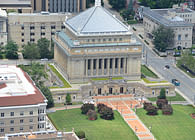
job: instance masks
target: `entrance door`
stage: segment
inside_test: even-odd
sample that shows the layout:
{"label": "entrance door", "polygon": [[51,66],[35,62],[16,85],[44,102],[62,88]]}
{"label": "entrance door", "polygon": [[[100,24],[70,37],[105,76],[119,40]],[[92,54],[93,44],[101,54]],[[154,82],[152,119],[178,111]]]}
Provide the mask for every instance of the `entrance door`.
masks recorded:
{"label": "entrance door", "polygon": [[101,95],[101,88],[98,88],[98,95]]}
{"label": "entrance door", "polygon": [[112,94],[112,88],[109,88],[109,94]]}

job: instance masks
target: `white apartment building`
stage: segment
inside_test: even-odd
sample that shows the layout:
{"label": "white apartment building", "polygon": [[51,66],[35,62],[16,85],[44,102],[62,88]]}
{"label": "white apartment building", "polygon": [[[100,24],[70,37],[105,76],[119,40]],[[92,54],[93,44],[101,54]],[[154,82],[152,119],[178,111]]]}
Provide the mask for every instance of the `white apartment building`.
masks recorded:
{"label": "white apartment building", "polygon": [[2,10],[0,7],[0,47],[2,44],[2,46],[7,44],[7,14],[5,10]]}
{"label": "white apartment building", "polygon": [[14,133],[24,132],[39,131],[45,131],[46,123],[46,111],[47,101],[43,94],[41,92],[35,85],[28,75],[26,73],[16,66],[0,65],[0,136],[4,136],[5,134]]}

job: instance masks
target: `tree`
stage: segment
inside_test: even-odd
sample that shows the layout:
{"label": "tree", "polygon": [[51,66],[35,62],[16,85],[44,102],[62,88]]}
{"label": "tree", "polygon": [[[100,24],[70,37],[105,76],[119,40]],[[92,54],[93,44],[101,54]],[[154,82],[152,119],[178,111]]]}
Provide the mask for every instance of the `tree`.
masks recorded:
{"label": "tree", "polygon": [[93,110],[95,110],[95,108],[94,104],[92,104],[86,103],[88,104],[83,104],[81,108],[82,113],[81,111],[82,114],[86,114],[90,109]]}
{"label": "tree", "polygon": [[67,105],[71,104],[71,95],[68,93],[66,96],[66,103]]}
{"label": "tree", "polygon": [[167,104],[168,105],[164,105],[162,108],[162,113],[165,115],[169,115],[173,114],[173,110],[172,106]]}
{"label": "tree", "polygon": [[152,104],[153,103],[144,102],[143,106],[144,104],[144,107],[145,111],[149,105],[150,107]]}
{"label": "tree", "polygon": [[125,8],[126,2],[126,0],[108,0],[110,5],[112,6],[112,8],[118,11],[120,11],[120,10]]}
{"label": "tree", "polygon": [[[86,0],[86,7],[89,8],[93,6],[95,2],[95,0]],[[101,5],[104,6],[104,4],[103,0],[101,0]]]}
{"label": "tree", "polygon": [[88,119],[91,120],[96,120],[97,118],[97,114],[95,110],[91,110],[91,108],[87,113]]}
{"label": "tree", "polygon": [[12,41],[9,41],[5,47],[5,53],[7,58],[10,59],[18,59],[18,55],[17,50],[18,52],[18,47],[16,43]]}
{"label": "tree", "polygon": [[49,49],[50,47],[50,41],[45,38],[42,38],[38,40],[37,45],[39,49],[41,59],[42,58],[49,58],[50,57],[50,53],[51,53]]}
{"label": "tree", "polygon": [[168,103],[169,102],[165,99],[158,99],[156,102],[157,105],[159,109],[162,109],[164,105],[167,105]]}
{"label": "tree", "polygon": [[158,99],[166,99],[165,88],[162,88],[160,91],[160,96],[159,94]]}
{"label": "tree", "polygon": [[114,119],[114,113],[112,109],[112,108],[105,106],[103,107],[102,107],[100,111],[99,110],[100,116],[101,118],[106,120],[110,120]]}
{"label": "tree", "polygon": [[153,43],[156,49],[161,52],[165,52],[167,48],[171,48],[174,44],[174,31],[172,29],[168,28],[164,28],[163,26],[159,26],[159,28],[158,28],[152,32],[153,36]]}
{"label": "tree", "polygon": [[37,48],[36,44],[32,43],[33,44],[29,43],[28,44],[24,46],[23,50],[23,54],[24,58],[33,60],[34,59],[39,59],[40,57],[40,53],[38,47]]}
{"label": "tree", "polygon": [[147,111],[147,115],[157,115],[158,113],[158,108],[152,105],[149,105],[146,110]]}

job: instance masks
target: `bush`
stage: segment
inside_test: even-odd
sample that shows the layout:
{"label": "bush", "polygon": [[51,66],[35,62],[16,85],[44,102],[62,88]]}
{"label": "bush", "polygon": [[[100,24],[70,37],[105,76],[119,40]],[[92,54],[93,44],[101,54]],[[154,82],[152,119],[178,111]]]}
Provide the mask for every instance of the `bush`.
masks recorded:
{"label": "bush", "polygon": [[66,96],[66,100],[65,104],[70,105],[71,105],[71,95],[68,93]]}
{"label": "bush", "polygon": [[91,109],[92,110],[95,110],[95,108],[94,104],[92,104],[86,103],[88,104],[83,104],[81,108],[82,112],[80,113],[85,114]]}
{"label": "bush", "polygon": [[100,113],[101,109],[107,105],[100,103],[98,104],[97,105],[98,113]]}
{"label": "bush", "polygon": [[166,99],[165,88],[162,88],[160,91],[160,96],[159,94],[158,99]]}
{"label": "bush", "polygon": [[152,106],[152,103],[144,102],[143,106],[144,104],[144,109],[146,110],[148,106]]}
{"label": "bush", "polygon": [[100,117],[103,119],[107,120],[111,120],[114,119],[114,114],[112,108],[110,108],[106,106],[104,107],[102,107],[99,113],[100,113]]}
{"label": "bush", "polygon": [[79,138],[80,139],[86,138],[85,137],[85,132],[83,131],[77,131],[79,132],[75,132],[75,133]]}
{"label": "bush", "polygon": [[162,113],[165,115],[172,115],[173,114],[173,110],[172,106],[167,104],[168,105],[164,105],[162,108]]}
{"label": "bush", "polygon": [[146,111],[147,111],[147,115],[157,115],[158,114],[157,110],[158,112],[158,108],[152,105],[148,105],[150,106],[147,106]]}
{"label": "bush", "polygon": [[96,120],[97,118],[97,116],[96,111],[90,109],[87,113],[88,119],[91,120]]}
{"label": "bush", "polygon": [[159,109],[162,109],[163,106],[168,104],[168,101],[165,99],[158,99],[156,102],[157,105]]}

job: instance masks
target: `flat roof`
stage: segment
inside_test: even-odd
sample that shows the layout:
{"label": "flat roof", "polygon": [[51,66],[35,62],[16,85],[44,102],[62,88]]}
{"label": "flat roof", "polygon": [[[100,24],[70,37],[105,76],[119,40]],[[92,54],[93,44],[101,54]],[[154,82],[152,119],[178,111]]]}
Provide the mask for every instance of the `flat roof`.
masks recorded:
{"label": "flat roof", "polygon": [[13,106],[30,105],[42,103],[45,103],[46,99],[35,85],[28,75],[20,68],[16,66],[12,65],[0,65],[0,107],[5,106]]}
{"label": "flat roof", "polygon": [[31,5],[31,0],[0,0],[0,5]]}

